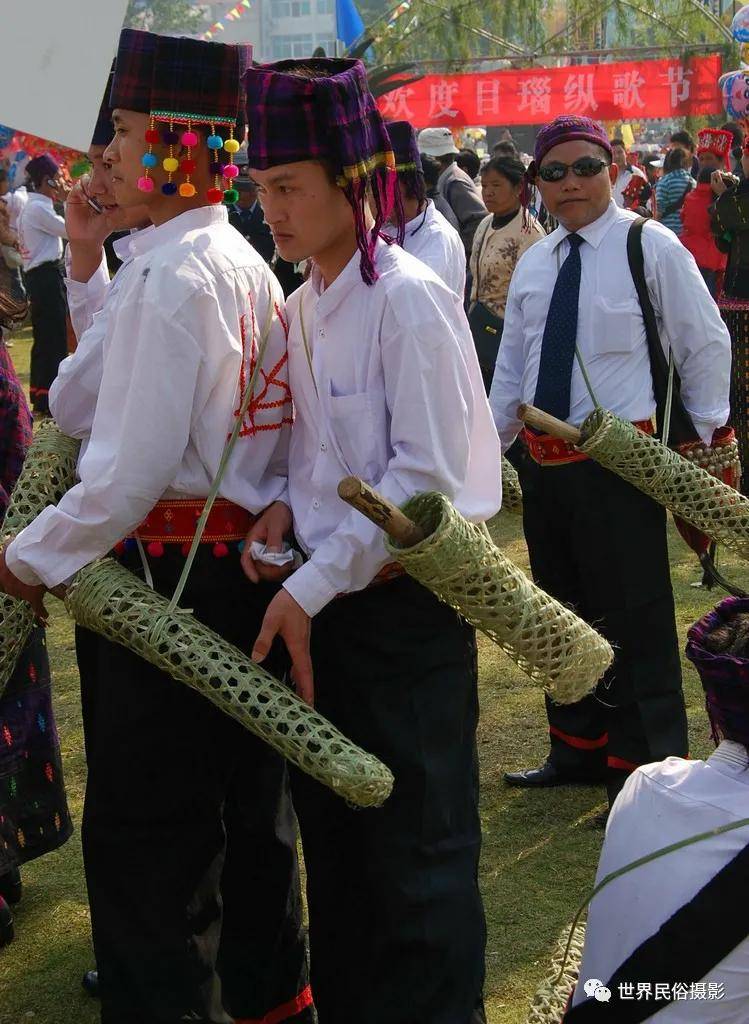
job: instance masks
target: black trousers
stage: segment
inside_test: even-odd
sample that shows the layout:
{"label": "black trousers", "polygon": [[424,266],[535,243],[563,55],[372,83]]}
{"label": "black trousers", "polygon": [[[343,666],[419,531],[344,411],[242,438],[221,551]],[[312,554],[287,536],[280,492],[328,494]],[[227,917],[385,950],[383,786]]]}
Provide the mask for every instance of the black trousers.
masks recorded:
{"label": "black trousers", "polygon": [[354,741],[383,760],[395,774],[395,790],[381,809],[356,809],[307,776],[292,770],[292,788],[301,830],[307,875],[312,983],[320,1024],[467,1024],[484,1020],[481,998],[484,974],[485,923],[477,879],[481,834],[478,812],[478,779],[475,734],[477,719],[477,656],[474,630],[413,580],[404,578],[332,601],[313,621],[312,648],[317,709]]}
{"label": "black trousers", "polygon": [[33,334],[30,370],[30,396],[34,412],[48,412],[48,395],[50,387],[57,375],[59,364],[67,355],[66,296],[61,262],[46,262],[26,272],[25,279],[27,292],[30,303]]}
{"label": "black trousers", "polygon": [[[284,759],[199,694],[154,668],[126,649],[80,630],[78,640],[88,772],[82,834],[95,951],[101,986],[103,1024],[175,1024],[184,1020],[225,1024],[232,1018],[256,1021],[275,1013],[274,1020],[307,1024],[314,1019],[312,1007],[299,1011],[294,1004],[308,990],[307,959],[296,851],[296,833]],[[251,644],[274,588],[249,584],[243,576],[235,545],[227,558],[214,559],[208,545],[201,549],[181,605],[243,650]],[[171,594],[184,561],[177,546],[168,545],[164,557],[150,561],[157,591]],[[269,664],[277,670],[283,665],[276,651]]]}
{"label": "black trousers", "polygon": [[605,780],[611,802],[636,766],[688,752],[687,728],[668,554],[665,510],[638,490],[592,461],[541,467],[528,456],[519,465],[524,507],[524,526],[534,578],[540,587],[574,609],[608,638],[615,650],[615,662],[593,695],[573,705],[554,705],[547,699],[552,761],[562,772],[580,778]]}

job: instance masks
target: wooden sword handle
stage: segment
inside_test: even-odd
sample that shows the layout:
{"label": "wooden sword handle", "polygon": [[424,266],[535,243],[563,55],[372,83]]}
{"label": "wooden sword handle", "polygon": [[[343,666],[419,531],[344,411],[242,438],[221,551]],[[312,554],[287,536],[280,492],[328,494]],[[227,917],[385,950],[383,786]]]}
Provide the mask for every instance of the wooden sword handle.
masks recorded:
{"label": "wooden sword handle", "polygon": [[396,506],[356,476],[348,476],[341,480],[337,489],[339,497],[356,509],[383,530],[393,540],[404,547],[411,547],[424,539],[424,532]]}
{"label": "wooden sword handle", "polygon": [[543,433],[563,440],[572,444],[579,444],[581,437],[581,433],[579,429],[533,406],[524,403],[519,406],[517,416],[527,425]]}

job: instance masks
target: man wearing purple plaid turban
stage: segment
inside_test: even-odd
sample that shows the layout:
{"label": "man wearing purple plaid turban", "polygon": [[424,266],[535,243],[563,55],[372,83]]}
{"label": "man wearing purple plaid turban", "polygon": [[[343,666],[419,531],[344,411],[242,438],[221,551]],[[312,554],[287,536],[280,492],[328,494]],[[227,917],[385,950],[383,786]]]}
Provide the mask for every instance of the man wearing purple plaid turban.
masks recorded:
{"label": "man wearing purple plaid turban", "polygon": [[[322,786],[297,774],[292,783],[304,847],[309,905],[312,983],[321,1024],[478,1024],[483,1021],[484,917],[476,876],[481,835],[475,774],[477,691],[475,631],[388,560],[380,530],[337,498],[337,484],[346,474],[358,474],[399,504],[420,490],[441,490],[475,522],[489,517],[499,504],[499,451],[461,298],[420,261],[378,234],[390,211],[396,178],[391,144],[359,61],[309,60],[253,68],[246,74],[250,172],[279,251],[285,259],[311,259],[311,277],[288,301],[289,370],[296,411],[289,456],[289,498],[297,541],[308,556],[270,605],[252,656],[262,659],[278,634],[291,652],[297,689],[337,726],[388,764],[398,781],[382,811],[354,811]],[[245,547],[248,570],[260,572]]]}
{"label": "man wearing purple plaid turban", "polygon": [[[77,485],[0,554],[0,585],[18,596],[39,600],[45,589],[112,549],[125,567],[150,574],[157,592],[172,595],[239,407],[248,409],[183,595],[196,617],[238,647],[257,630],[274,589],[249,583],[241,569],[240,546],[256,516],[276,504],[287,488],[286,457],[291,417],[283,295],[264,261],[230,224],[223,202],[231,200],[231,164],[244,124],[241,73],[250,61],[250,49],[127,31],[121,36],[110,100],[117,134],[102,157],[110,165],[116,206],[131,212],[145,207],[154,227],[129,236],[125,262],[81,342],[81,358],[100,352],[77,378],[84,422],[76,425],[72,401],[67,402],[73,432],[84,441]],[[307,972],[293,815],[284,760],[235,721],[128,649],[95,636],[88,643],[81,674],[88,775],[82,839],[104,1024],[175,1024],[188,1020],[222,1024],[267,1020],[308,1024],[315,1018]],[[268,665],[278,676],[286,669],[281,651]],[[260,386],[247,395],[258,362]]]}

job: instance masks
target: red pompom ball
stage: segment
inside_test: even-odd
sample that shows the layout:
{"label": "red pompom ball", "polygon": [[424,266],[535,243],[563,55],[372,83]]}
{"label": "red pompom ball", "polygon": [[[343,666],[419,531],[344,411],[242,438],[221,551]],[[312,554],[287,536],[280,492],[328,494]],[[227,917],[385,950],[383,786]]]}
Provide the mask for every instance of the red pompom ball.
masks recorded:
{"label": "red pompom ball", "polygon": [[222,189],[213,187],[208,190],[206,196],[209,203],[217,204],[223,201],[224,193]]}
{"label": "red pompom ball", "polygon": [[192,159],[184,158],[180,163],[180,172],[187,174],[191,174],[195,171],[196,167],[196,161]]}
{"label": "red pompom ball", "polygon": [[159,558],[164,555],[164,545],[160,542],[150,542],[146,548],[147,553],[152,557]]}
{"label": "red pompom ball", "polygon": [[156,128],[152,129],[150,128],[146,130],[145,136],[145,140],[150,144],[157,144],[161,141],[161,137],[160,133]]}
{"label": "red pompom ball", "polygon": [[183,557],[188,557],[191,547],[191,542],[185,542],[181,548],[181,553]]}
{"label": "red pompom ball", "polygon": [[214,558],[221,558],[225,557],[229,555],[229,550],[226,544],[222,542],[217,542],[219,543],[214,544],[212,551]]}

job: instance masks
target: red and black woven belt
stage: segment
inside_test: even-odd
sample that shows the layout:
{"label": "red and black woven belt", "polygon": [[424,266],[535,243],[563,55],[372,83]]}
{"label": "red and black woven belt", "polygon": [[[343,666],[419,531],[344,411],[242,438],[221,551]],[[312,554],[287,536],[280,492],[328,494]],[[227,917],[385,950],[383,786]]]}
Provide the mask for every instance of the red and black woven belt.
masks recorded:
{"label": "red and black woven belt", "polygon": [[[547,434],[538,434],[526,426],[523,430],[523,436],[531,456],[536,463],[543,466],[550,465],[562,465],[589,460],[590,456],[578,450],[574,445]],[[654,427],[651,420],[633,422],[636,428],[649,435],[654,434]]]}

